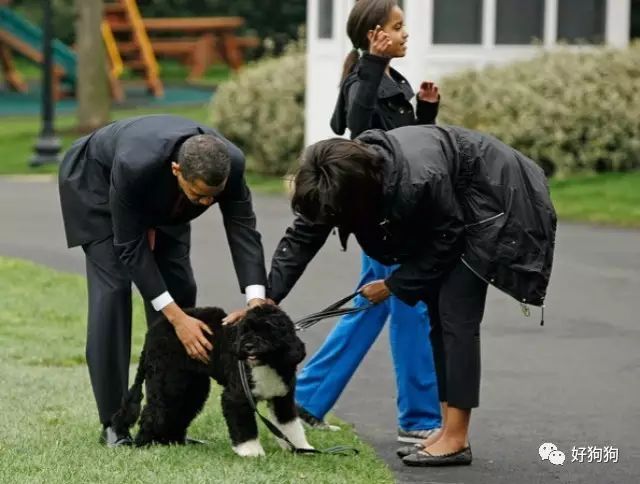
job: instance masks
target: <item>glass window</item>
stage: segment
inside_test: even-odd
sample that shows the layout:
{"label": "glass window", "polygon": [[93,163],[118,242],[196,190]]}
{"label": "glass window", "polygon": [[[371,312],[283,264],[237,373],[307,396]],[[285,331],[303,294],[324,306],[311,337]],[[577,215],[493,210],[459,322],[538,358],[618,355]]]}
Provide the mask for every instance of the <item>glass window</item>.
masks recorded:
{"label": "glass window", "polygon": [[434,0],[433,29],[433,44],[480,44],[482,39],[482,20],[483,0]]}
{"label": "glass window", "polygon": [[632,0],[631,5],[631,14],[630,31],[630,35],[631,39],[640,38],[640,0]]}
{"label": "glass window", "polygon": [[318,38],[323,39],[331,39],[333,36],[333,0],[318,0]]}
{"label": "glass window", "polygon": [[544,13],[544,0],[497,0],[496,9],[496,44],[530,44],[534,39],[543,40]]}
{"label": "glass window", "polygon": [[573,43],[583,42],[594,43],[604,43],[604,37],[605,20],[606,10],[606,0],[558,0],[558,40]]}

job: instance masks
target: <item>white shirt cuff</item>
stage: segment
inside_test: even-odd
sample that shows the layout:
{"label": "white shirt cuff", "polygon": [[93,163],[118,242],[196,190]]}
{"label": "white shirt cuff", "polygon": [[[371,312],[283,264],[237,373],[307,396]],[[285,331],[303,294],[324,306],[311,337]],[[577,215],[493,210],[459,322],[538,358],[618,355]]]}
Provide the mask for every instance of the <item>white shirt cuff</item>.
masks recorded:
{"label": "white shirt cuff", "polygon": [[168,291],[164,292],[152,300],[151,303],[153,307],[156,311],[160,311],[168,305],[174,301]]}
{"label": "white shirt cuff", "polygon": [[248,302],[253,299],[257,298],[261,299],[265,299],[266,289],[265,291],[265,286],[261,285],[250,285],[245,288],[246,301]]}

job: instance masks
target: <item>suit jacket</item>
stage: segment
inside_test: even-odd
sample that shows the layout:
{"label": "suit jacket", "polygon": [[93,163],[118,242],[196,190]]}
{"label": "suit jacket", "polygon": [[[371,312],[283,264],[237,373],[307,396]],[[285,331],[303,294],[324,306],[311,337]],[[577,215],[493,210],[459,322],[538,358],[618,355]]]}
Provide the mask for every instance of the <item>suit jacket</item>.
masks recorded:
{"label": "suit jacket", "polygon": [[62,161],[59,173],[59,187],[63,217],[68,246],[72,247],[113,236],[116,251],[145,299],[151,300],[164,292],[166,288],[146,238],[147,229],[162,226],[175,226],[174,233],[188,235],[187,223],[205,211],[208,207],[192,204],[183,195],[171,170],[171,162],[176,160],[179,148],[187,138],[200,134],[211,134],[223,140],[228,148],[231,160],[231,171],[225,189],[214,203],[219,203],[236,273],[242,293],[246,286],[266,283],[264,256],[260,235],[256,229],[256,219],[252,205],[251,193],[244,179],[244,156],[240,150],[216,131],[184,118],[168,115],[153,115],[126,119],[112,123],[75,142]]}

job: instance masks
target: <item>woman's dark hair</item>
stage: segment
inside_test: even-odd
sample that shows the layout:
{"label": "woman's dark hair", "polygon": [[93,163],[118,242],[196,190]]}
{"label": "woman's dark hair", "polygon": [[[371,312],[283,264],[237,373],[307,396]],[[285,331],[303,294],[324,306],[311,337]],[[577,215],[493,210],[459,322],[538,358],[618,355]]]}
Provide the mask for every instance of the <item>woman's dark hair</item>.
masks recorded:
{"label": "woman's dark hair", "polygon": [[369,41],[367,35],[369,31],[374,29],[378,25],[383,26],[387,21],[393,8],[398,5],[396,0],[358,0],[351,11],[347,23],[347,33],[353,45],[353,50],[349,53],[344,62],[342,78],[343,81],[352,71],[359,58],[359,54],[358,49],[363,50],[369,50]]}
{"label": "woman's dark hair", "polygon": [[333,138],[310,145],[303,153],[301,166],[295,177],[295,188],[291,203],[292,209],[314,223],[348,226],[368,219],[368,215],[375,212],[382,193],[382,158],[371,148],[359,141],[346,140],[342,138]]}

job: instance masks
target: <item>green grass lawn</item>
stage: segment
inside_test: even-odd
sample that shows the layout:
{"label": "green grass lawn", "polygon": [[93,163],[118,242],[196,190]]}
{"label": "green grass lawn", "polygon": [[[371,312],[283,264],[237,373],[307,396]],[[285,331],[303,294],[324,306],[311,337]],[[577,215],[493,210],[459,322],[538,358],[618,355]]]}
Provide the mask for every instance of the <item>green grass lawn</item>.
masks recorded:
{"label": "green grass lawn", "polygon": [[[211,444],[202,446],[138,449],[107,449],[97,443],[99,427],[84,357],[86,294],[84,278],[62,273],[27,262],[0,257],[0,379],[3,389],[0,395],[0,483],[98,483],[111,482],[134,483],[264,483],[390,483],[394,481],[389,470],[369,446],[360,441],[346,425],[338,432],[309,431],[309,442],[320,448],[339,444],[356,446],[362,452],[357,456],[296,456],[281,450],[265,428],[261,427],[261,439],[267,453],[267,458],[241,459],[232,452],[219,407],[219,392],[212,393],[204,411],[191,426],[190,435],[208,440]],[[144,326],[140,301],[135,304],[133,355],[138,355],[142,342]]]}
{"label": "green grass lawn", "polygon": [[576,177],[564,180],[552,180],[550,185],[552,198],[560,219],[600,224],[640,228],[640,171],[628,173],[613,173]]}

